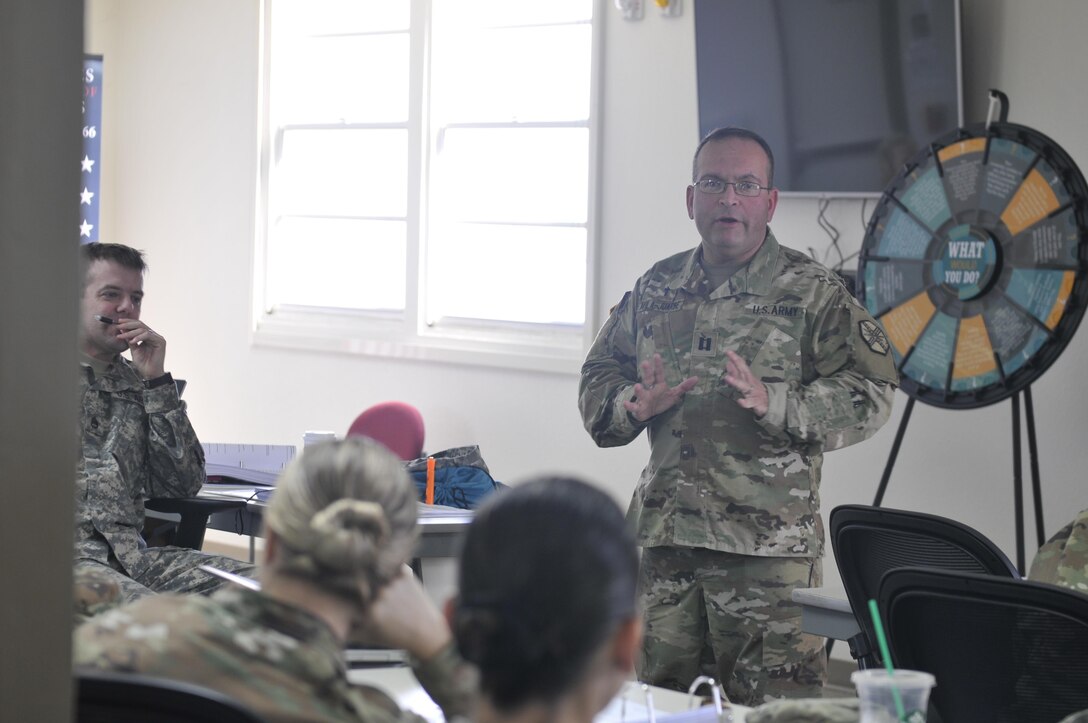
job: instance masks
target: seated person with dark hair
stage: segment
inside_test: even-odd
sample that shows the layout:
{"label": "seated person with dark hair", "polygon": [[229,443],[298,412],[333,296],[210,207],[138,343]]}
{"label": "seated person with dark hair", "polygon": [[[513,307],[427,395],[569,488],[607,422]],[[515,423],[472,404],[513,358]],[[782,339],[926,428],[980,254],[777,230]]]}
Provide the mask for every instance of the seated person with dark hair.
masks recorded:
{"label": "seated person with dark hair", "polygon": [[[145,513],[144,502],[149,497],[188,497],[196,495],[205,481],[204,454],[170,374],[165,369],[166,340],[141,320],[145,264],[142,252],[119,244],[94,243],[80,246],[84,273],[79,332],[80,372],[79,380],[81,453],[76,474],[75,570],[92,570],[97,580],[111,580],[119,589],[121,599],[130,600],[157,592],[208,592],[220,586],[223,581],[196,568],[206,563],[246,575],[254,569],[251,564],[177,547],[148,548],[141,536]],[[120,354],[128,350],[131,362]]]}
{"label": "seated person with dark hair", "polygon": [[532,480],[493,497],[479,509],[468,531],[462,554],[458,596],[448,610],[457,643],[463,657],[479,666],[481,698],[475,720],[479,723],[546,720],[588,723],[610,701],[631,674],[641,638],[642,622],[636,608],[637,553],[634,540],[616,503],[605,492],[570,478]]}

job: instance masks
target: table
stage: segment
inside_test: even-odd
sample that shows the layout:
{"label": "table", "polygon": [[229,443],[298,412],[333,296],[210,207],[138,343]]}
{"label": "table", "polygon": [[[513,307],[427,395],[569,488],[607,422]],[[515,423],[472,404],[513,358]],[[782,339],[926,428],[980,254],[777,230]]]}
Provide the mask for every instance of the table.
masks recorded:
{"label": "table", "polygon": [[[472,511],[445,507],[420,504],[419,524],[420,535],[415,552],[417,558],[425,559],[440,558],[457,558],[464,535],[473,515]],[[253,493],[269,488],[239,485],[206,484],[198,496],[207,498],[245,500],[246,507],[210,515],[208,528],[243,534],[250,536],[250,562],[255,560],[254,538],[261,535],[261,524],[266,503],[253,497]]]}
{"label": "table", "polygon": [[849,640],[861,632],[849,602],[844,591],[836,588],[819,587],[815,588],[796,588],[791,593],[792,600],[800,605],[802,610],[802,631],[808,633],[845,641]]}
{"label": "table", "polygon": [[[370,685],[384,691],[394,699],[402,709],[412,710],[433,723],[443,723],[444,719],[440,709],[425,692],[408,666],[385,666],[381,667],[352,668],[348,672],[348,678],[352,683]],[[630,680],[608,706],[596,716],[595,723],[644,723],[649,718],[640,684]],[[688,694],[649,685],[656,717],[662,723],[667,723],[669,715],[689,711],[689,698]],[[749,709],[742,706],[732,706],[732,722],[727,714],[723,719],[725,723],[743,723],[745,714]]]}
{"label": "table", "polygon": [[802,607],[802,631],[804,632],[847,642],[851,656],[861,669],[874,665],[873,644],[861,630],[845,592],[840,589],[821,587],[819,588],[799,588],[792,591],[791,598]]}

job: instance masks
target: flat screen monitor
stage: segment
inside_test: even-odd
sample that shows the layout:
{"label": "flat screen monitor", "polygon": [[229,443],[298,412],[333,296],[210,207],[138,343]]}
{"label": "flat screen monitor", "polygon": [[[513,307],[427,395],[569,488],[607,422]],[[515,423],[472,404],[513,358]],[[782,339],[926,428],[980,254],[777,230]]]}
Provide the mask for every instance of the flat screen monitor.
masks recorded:
{"label": "flat screen monitor", "polygon": [[742,126],[765,136],[776,157],[774,185],[785,194],[828,196],[878,196],[914,154],[940,136],[963,125],[959,0],[694,0],[700,137],[720,126]]}

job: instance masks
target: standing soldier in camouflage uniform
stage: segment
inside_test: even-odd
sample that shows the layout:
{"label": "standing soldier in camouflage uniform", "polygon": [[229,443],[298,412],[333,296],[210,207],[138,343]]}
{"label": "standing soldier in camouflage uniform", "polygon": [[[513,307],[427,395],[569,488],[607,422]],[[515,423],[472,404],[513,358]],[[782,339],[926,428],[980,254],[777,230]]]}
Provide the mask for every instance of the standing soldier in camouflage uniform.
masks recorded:
{"label": "standing soldier in camouflage uniform", "polygon": [[[166,340],[140,320],[145,265],[141,251],[117,244],[92,243],[80,246],[85,273],[80,325],[80,437],[82,453],[77,466],[76,491],[75,567],[94,569],[100,578],[113,579],[125,600],[161,591],[208,592],[220,586],[222,581],[195,568],[203,563],[249,575],[253,565],[177,547],[147,548],[140,534],[144,523],[144,500],[149,497],[189,497],[197,494],[205,480],[204,455],[171,375],[164,370]],[[120,355],[126,349],[131,353],[131,362]]]}
{"label": "standing soldier in camouflage uniform", "polygon": [[697,148],[686,206],[703,239],[698,247],[657,262],[611,312],[582,367],[579,406],[587,430],[599,446],[625,445],[647,428],[652,455],[638,482],[628,514],[643,549],[639,590],[648,627],[638,671],[643,681],[684,690],[701,673],[723,681],[731,698],[752,705],[778,697],[817,697],[827,673],[822,640],[800,632],[800,608],[790,600],[792,588],[821,585],[824,536],[819,513],[819,483],[823,452],[867,439],[889,418],[897,377],[885,334],[834,273],[804,255],[780,245],[767,227],[777,205],[772,153],[764,140],[748,130],[729,128],[710,133]]}
{"label": "standing soldier in camouflage uniform", "polygon": [[407,566],[417,542],[417,506],[415,488],[399,460],[381,444],[367,438],[357,437],[311,445],[284,470],[268,508],[260,591],[231,585],[208,596],[166,594],[149,597],[103,613],[75,630],[73,656],[76,669],[103,669],[179,680],[216,690],[250,708],[266,721],[424,721],[418,716],[401,710],[392,698],[377,688],[351,685],[342,652],[353,626],[371,641],[407,651],[413,658],[413,672],[449,720],[471,714],[477,690],[477,671],[457,655],[447,623]]}

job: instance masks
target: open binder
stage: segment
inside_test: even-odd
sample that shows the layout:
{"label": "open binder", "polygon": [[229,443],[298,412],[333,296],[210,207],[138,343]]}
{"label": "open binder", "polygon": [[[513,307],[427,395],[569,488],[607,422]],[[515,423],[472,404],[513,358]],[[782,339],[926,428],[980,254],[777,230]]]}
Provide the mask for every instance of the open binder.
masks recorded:
{"label": "open binder", "polygon": [[[688,689],[689,709],[677,712],[665,712],[655,708],[652,689],[647,685],[633,681],[627,684],[608,706],[595,717],[594,723],[743,723],[744,711],[733,707],[728,701],[721,686],[709,677],[699,676]],[[709,687],[712,704],[700,706],[701,698],[696,694],[705,686]]]}

